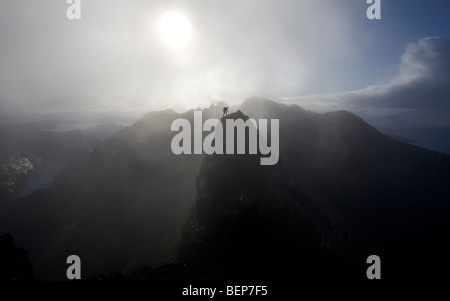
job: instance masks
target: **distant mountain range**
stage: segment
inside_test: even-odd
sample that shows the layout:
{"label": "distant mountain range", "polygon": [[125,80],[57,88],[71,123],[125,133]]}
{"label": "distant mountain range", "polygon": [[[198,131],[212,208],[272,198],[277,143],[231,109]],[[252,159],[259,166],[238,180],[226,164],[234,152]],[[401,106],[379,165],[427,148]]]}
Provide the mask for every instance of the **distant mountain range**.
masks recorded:
{"label": "distant mountain range", "polygon": [[103,124],[92,126],[86,128],[67,131],[53,131],[59,128],[52,122],[12,122],[0,124],[0,203],[15,197],[24,187],[27,182],[43,179],[47,182],[61,172],[64,168],[85,156],[94,148],[107,137],[125,127],[118,124]]}
{"label": "distant mountain range", "polygon": [[[176,156],[171,152],[170,143],[175,133],[170,131],[171,122],[179,117],[193,121],[194,110],[179,114],[170,110],[149,113],[136,123],[113,134],[99,144],[80,161],[75,162],[55,179],[50,187],[18,200],[0,211],[0,232],[10,232],[20,246],[28,249],[37,279],[65,279],[67,255],[76,254],[82,259],[84,275],[119,273],[127,274],[145,265],[158,266],[170,263],[185,264],[195,270],[212,270],[228,278],[272,277],[271,271],[280,272],[290,265],[318,278],[328,270],[332,276],[365,277],[365,258],[373,253],[387,259],[387,274],[393,278],[419,278],[437,275],[439,270],[436,266],[449,250],[449,244],[445,238],[449,228],[450,206],[450,156],[390,139],[356,116],[345,111],[322,114],[307,111],[296,105],[286,105],[254,97],[231,109],[229,118],[280,119],[280,163],[268,167],[255,164],[255,156],[203,155]],[[203,110],[204,119],[222,117],[223,103]]]}

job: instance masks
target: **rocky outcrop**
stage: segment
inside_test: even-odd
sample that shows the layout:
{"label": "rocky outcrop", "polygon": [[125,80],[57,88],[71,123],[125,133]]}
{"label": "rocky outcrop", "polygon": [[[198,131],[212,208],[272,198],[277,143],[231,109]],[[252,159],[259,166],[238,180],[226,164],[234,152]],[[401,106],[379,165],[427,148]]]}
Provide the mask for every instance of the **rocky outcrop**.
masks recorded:
{"label": "rocky outcrop", "polygon": [[[260,155],[211,155],[204,158],[197,180],[197,194],[195,209],[189,218],[183,232],[183,243],[181,253],[181,260],[190,266],[200,270],[219,270],[232,279],[240,278],[251,279],[269,279],[290,277],[289,269],[295,269],[300,278],[347,276],[352,277],[362,273],[352,273],[353,269],[361,269],[359,263],[365,263],[364,259],[366,243],[350,223],[346,221],[320,201],[301,189],[301,185],[286,172],[281,162],[272,166],[260,166]],[[249,118],[239,113],[227,115],[227,118]]]}
{"label": "rocky outcrop", "polygon": [[30,261],[27,250],[16,248],[14,241],[10,234],[6,234],[0,237],[0,281],[19,280],[34,280],[33,268]]}

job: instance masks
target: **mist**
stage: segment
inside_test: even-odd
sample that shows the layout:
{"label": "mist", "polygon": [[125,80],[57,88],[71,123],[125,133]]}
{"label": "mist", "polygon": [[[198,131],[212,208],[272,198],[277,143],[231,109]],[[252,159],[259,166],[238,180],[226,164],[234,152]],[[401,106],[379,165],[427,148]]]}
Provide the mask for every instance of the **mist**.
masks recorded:
{"label": "mist", "polygon": [[[449,1],[382,1],[382,20],[368,20],[366,0],[237,0],[221,1],[187,0],[81,0],[80,20],[69,20],[66,1],[1,0],[0,5],[0,250],[0,261],[17,270],[0,268],[0,279],[16,279],[14,274],[23,267],[9,251],[18,251],[28,267],[28,277],[43,280],[66,280],[67,256],[74,253],[83,259],[83,277],[129,280],[222,280],[290,278],[294,270],[302,281],[314,275],[318,279],[364,279],[368,254],[378,254],[391,265],[384,269],[391,279],[417,279],[416,267],[423,272],[418,276],[438,275],[450,247],[445,238],[449,222],[450,143],[449,101],[450,85],[450,27],[448,23]],[[184,119],[190,125],[199,113],[206,119],[271,119],[277,126],[274,136],[276,163],[262,166],[257,154],[183,154],[170,148],[176,133],[170,130],[174,120]],[[170,23],[162,25],[169,15]]]}
{"label": "mist", "polygon": [[[332,1],[224,1],[209,3],[202,1],[81,1],[81,20],[68,20],[66,16],[67,5],[62,1],[7,1],[0,2],[0,107],[2,114],[16,112],[80,111],[134,111],[145,112],[156,109],[171,108],[181,111],[191,108],[204,107],[223,99],[236,104],[254,94],[276,99],[284,96],[331,92],[355,85],[341,79],[350,67],[364,59],[363,47],[357,47],[356,40],[363,35],[355,24],[364,24],[364,5],[352,5],[351,1],[338,2]],[[174,50],[165,46],[157,30],[157,22],[166,12],[179,11],[191,22],[192,34],[187,46],[181,50]]]}

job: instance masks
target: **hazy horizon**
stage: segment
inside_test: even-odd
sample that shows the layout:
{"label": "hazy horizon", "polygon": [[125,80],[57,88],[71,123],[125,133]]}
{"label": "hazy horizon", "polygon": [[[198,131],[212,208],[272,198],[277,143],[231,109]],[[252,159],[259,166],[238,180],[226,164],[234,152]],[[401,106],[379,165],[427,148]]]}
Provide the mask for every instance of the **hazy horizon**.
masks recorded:
{"label": "hazy horizon", "polygon": [[[434,280],[445,274],[450,245],[444,238],[450,228],[450,54],[449,0],[215,0],[0,0],[0,280],[137,280],[171,282],[167,292],[185,296],[185,289],[175,283],[212,281],[224,296],[233,286],[242,296],[252,282],[256,288],[267,281],[270,295],[278,293],[275,282],[317,280],[319,284],[338,279]],[[299,285],[284,285],[294,291]]]}

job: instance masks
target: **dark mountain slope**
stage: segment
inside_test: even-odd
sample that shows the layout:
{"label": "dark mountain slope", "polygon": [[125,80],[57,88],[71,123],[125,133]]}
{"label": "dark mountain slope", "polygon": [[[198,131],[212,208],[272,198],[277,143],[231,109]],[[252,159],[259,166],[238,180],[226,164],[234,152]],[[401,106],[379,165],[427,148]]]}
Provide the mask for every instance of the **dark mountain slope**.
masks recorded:
{"label": "dark mountain slope", "polygon": [[183,222],[195,195],[195,177],[202,157],[198,156],[178,157],[170,151],[170,144],[173,134],[170,130],[171,121],[181,116],[173,111],[148,113],[142,120],[112,136],[94,149],[86,159],[70,167],[59,177],[49,189],[37,193],[20,201],[2,214],[0,221],[0,229],[14,234],[21,245],[28,247],[35,266],[38,278],[65,278],[65,258],[72,253],[82,257],[84,273],[90,274],[121,271],[140,249],[143,245],[151,243],[162,236],[177,230],[179,225]]}
{"label": "dark mountain slope", "polygon": [[[190,217],[184,230],[181,260],[193,269],[202,271],[217,270],[232,279],[288,280],[292,275],[291,271],[295,271],[296,279],[332,279],[337,276],[342,277],[358,278],[364,276],[364,267],[368,246],[350,223],[346,221],[319,200],[300,190],[297,182],[284,170],[281,162],[273,166],[260,166],[260,155],[211,155],[204,158],[197,180],[197,196],[194,211]],[[248,119],[239,111],[221,119],[223,123],[228,119]]]}
{"label": "dark mountain slope", "polygon": [[255,115],[259,118],[280,118],[280,153],[286,168],[295,178],[299,180],[314,194],[326,200],[337,211],[363,228],[387,250],[391,251],[424,254],[446,253],[449,245],[440,238],[449,228],[450,194],[448,187],[450,183],[450,157],[414,146],[392,140],[366,123],[360,118],[348,112],[332,112],[323,115],[306,111],[295,105],[289,106],[266,100],[252,98],[245,101],[240,107],[251,115]]}
{"label": "dark mountain slope", "polygon": [[33,270],[28,256],[28,252],[24,249],[16,248],[13,238],[10,234],[6,234],[0,237],[0,281],[23,281],[27,281],[34,280]]}
{"label": "dark mountain slope", "polygon": [[[120,272],[131,265],[146,264],[157,256],[159,264],[170,261],[180,237],[179,232],[197,195],[197,209],[185,229],[184,258],[195,267],[204,257],[206,265],[214,268],[233,267],[238,271],[238,263],[246,264],[244,258],[250,259],[246,271],[261,271],[260,261],[273,265],[281,259],[285,265],[307,266],[306,256],[317,254],[324,255],[312,259],[309,271],[318,265],[323,272],[329,265],[334,274],[340,274],[349,254],[360,254],[362,243],[353,224],[375,243],[374,253],[387,256],[392,253],[399,258],[421,254],[431,257],[446,253],[449,249],[445,238],[449,228],[449,182],[450,161],[448,156],[391,140],[348,111],[319,114],[306,111],[295,105],[289,106],[254,98],[244,102],[241,107],[252,118],[278,118],[280,122],[280,164],[262,168],[257,156],[209,156],[191,155],[175,156],[169,147],[175,134],[169,130],[172,120],[184,117],[193,122],[194,110],[179,114],[172,111],[152,112],[133,125],[111,136],[95,148],[84,160],[73,165],[57,178],[52,186],[0,209],[0,232],[13,234],[18,245],[28,249],[38,279],[65,279],[67,255],[77,254],[82,258],[84,275]],[[213,106],[203,111],[203,119],[222,116],[222,107]],[[220,246],[208,256],[197,257],[211,246],[211,240],[205,240],[204,233]],[[365,272],[365,261],[354,261],[364,265],[357,270]],[[215,260],[224,254],[230,256],[222,261]],[[262,251],[254,246],[270,245]],[[233,275],[233,268],[226,271]],[[432,265],[440,263],[437,258]]]}
{"label": "dark mountain slope", "polygon": [[66,167],[76,162],[89,154],[89,151],[98,145],[107,137],[123,128],[123,126],[115,124],[103,124],[94,126],[81,130],[75,130],[64,132],[46,130],[52,127],[52,123],[36,122],[31,124],[23,123],[0,123],[0,204],[16,197],[26,183],[32,179],[47,178],[52,178],[58,174]]}

